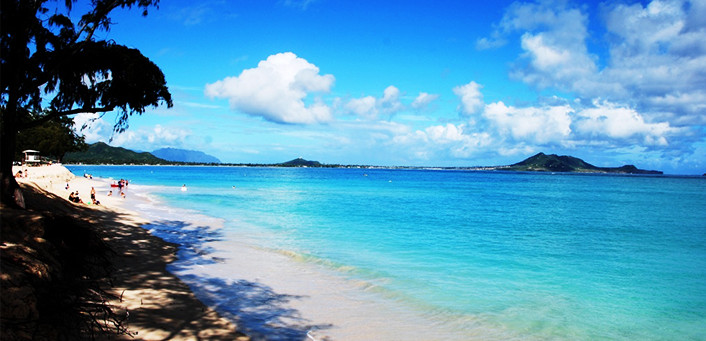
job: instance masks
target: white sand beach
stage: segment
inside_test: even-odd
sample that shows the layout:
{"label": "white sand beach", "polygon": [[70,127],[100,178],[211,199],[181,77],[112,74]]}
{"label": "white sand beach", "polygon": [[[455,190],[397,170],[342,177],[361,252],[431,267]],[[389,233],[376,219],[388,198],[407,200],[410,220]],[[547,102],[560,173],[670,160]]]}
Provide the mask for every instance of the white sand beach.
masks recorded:
{"label": "white sand beach", "polygon": [[[237,326],[201,303],[184,283],[166,270],[166,265],[175,259],[176,246],[153,236],[140,226],[150,221],[125,208],[124,200],[140,200],[136,198],[122,198],[114,189],[112,197],[107,195],[111,188],[109,182],[74,176],[69,170],[59,164],[35,167],[13,167],[14,175],[22,170],[22,177],[16,177],[22,187],[30,186],[54,199],[42,201],[42,210],[76,215],[92,224],[115,254],[111,261],[116,270],[112,273],[113,285],[109,290],[117,299],[109,303],[116,309],[129,317],[127,326],[130,335],[111,335],[106,339],[173,340],[249,340],[247,336],[239,332]],[[69,193],[78,191],[83,204],[68,202]],[[98,205],[90,201],[91,188],[95,188]]]}

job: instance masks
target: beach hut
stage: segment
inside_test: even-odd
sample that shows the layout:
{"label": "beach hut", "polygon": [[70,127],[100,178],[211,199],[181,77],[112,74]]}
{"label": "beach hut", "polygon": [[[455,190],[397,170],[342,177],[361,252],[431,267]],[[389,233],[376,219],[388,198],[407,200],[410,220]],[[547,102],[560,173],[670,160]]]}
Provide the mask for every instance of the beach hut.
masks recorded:
{"label": "beach hut", "polygon": [[27,164],[38,164],[41,162],[40,158],[39,151],[33,150],[25,150],[23,151],[24,157],[24,162]]}

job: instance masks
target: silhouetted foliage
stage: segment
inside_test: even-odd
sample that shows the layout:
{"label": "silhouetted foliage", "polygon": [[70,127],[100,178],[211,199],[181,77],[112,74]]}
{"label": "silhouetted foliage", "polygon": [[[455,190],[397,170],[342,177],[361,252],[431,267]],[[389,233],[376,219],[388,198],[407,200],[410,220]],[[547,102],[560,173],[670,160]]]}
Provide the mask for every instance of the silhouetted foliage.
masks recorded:
{"label": "silhouetted foliage", "polygon": [[42,156],[61,162],[64,156],[68,152],[75,152],[87,150],[88,146],[85,142],[85,137],[77,134],[73,127],[73,120],[68,117],[58,117],[58,118],[45,122],[41,125],[20,131],[17,138],[17,145],[15,153],[15,160],[20,159],[23,150],[32,149],[38,150]]}
{"label": "silhouetted foliage", "polygon": [[104,113],[116,111],[117,116],[114,132],[121,132],[128,128],[128,120],[131,115],[144,113],[147,107],[155,107],[163,103],[172,106],[172,101],[163,72],[138,50],[120,45],[112,41],[95,40],[95,32],[110,29],[111,21],[109,15],[114,9],[138,7],[146,15],[147,9],[158,4],[159,0],[92,0],[90,10],[75,23],[68,16],[76,0],[53,1],[41,0],[1,0],[0,43],[1,70],[0,121],[2,132],[0,151],[0,172],[2,176],[2,202],[11,203],[18,187],[10,171],[16,146],[16,139],[19,131],[35,127],[55,118],[82,113]]}

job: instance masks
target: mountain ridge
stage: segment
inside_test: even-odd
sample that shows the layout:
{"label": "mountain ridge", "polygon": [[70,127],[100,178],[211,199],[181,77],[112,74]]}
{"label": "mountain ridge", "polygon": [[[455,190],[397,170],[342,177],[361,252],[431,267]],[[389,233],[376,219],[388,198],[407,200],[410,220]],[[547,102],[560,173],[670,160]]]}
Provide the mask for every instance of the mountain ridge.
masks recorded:
{"label": "mountain ridge", "polygon": [[103,142],[97,142],[90,145],[86,151],[66,153],[62,161],[65,163],[77,163],[100,164],[149,164],[153,165],[170,164],[170,162],[166,160],[157,157],[148,152],[137,152],[120,147],[116,147],[110,146]]}

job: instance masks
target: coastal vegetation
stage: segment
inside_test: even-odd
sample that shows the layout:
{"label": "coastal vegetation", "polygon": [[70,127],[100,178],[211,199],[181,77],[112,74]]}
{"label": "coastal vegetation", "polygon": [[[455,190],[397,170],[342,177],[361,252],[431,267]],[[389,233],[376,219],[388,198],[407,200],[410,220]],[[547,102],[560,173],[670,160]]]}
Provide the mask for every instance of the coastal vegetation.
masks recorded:
{"label": "coastal vegetation", "polygon": [[157,157],[148,152],[137,152],[119,147],[112,147],[100,141],[89,146],[85,151],[77,152],[67,153],[64,159],[65,163],[101,164],[136,164],[161,165],[172,164],[171,162]]}
{"label": "coastal vegetation", "polygon": [[19,186],[12,173],[12,165],[15,155],[18,133],[56,119],[82,113],[104,113],[115,112],[117,116],[113,131],[120,132],[127,130],[130,116],[143,114],[146,108],[165,104],[172,107],[172,99],[167,87],[165,77],[160,68],[138,50],[119,44],[112,40],[99,40],[96,33],[109,30],[111,23],[110,13],[117,8],[139,8],[145,16],[149,8],[157,5],[159,0],[98,0],[90,2],[91,6],[75,23],[72,18],[76,17],[71,11],[75,0],[53,2],[45,0],[30,1],[18,0],[2,0],[0,15],[1,60],[0,129],[0,155],[1,201],[6,204],[15,205],[22,201]]}
{"label": "coastal vegetation", "polygon": [[73,130],[73,121],[68,117],[59,117],[41,124],[41,125],[20,131],[17,137],[17,145],[15,151],[15,160],[22,160],[22,151],[30,149],[41,151],[41,155],[51,160],[62,162],[63,158],[66,153],[86,150],[88,146],[85,142],[85,136],[79,134]]}

